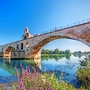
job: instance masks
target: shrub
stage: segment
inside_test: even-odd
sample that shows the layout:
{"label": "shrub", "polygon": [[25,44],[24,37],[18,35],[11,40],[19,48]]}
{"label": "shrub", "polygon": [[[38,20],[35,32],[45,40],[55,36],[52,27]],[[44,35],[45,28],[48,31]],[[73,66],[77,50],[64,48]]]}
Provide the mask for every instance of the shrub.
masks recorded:
{"label": "shrub", "polygon": [[22,71],[21,75],[19,74],[17,68],[16,69],[17,74],[18,78],[18,82],[15,88],[15,90],[76,90],[73,86],[69,84],[62,81],[58,82],[56,78],[53,74],[40,74],[40,73],[36,71],[36,70],[35,68],[33,73],[31,73],[29,67],[27,67],[25,71],[22,67],[21,65]]}
{"label": "shrub", "polygon": [[89,90],[90,90],[90,60],[87,60],[86,65],[84,67],[80,67],[77,72],[77,77],[82,87],[84,87]]}

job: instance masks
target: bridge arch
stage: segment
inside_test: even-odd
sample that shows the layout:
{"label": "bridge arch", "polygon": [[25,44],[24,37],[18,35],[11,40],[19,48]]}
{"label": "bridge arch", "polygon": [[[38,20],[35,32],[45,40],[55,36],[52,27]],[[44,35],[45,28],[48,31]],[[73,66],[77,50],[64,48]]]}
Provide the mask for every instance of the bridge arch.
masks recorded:
{"label": "bridge arch", "polygon": [[41,56],[41,48],[48,43],[54,40],[59,39],[70,39],[78,41],[84,43],[82,44],[87,44],[85,45],[89,46],[88,43],[80,38],[73,37],[68,35],[64,36],[58,36],[60,35],[56,36],[53,36],[47,37],[38,43],[37,44],[37,45],[33,46],[35,47],[32,47],[31,51],[28,56],[28,58],[40,58]]}
{"label": "bridge arch", "polygon": [[15,50],[14,49],[14,47],[10,46],[8,46],[5,51],[4,54],[4,58],[10,58],[11,56],[11,51]]}

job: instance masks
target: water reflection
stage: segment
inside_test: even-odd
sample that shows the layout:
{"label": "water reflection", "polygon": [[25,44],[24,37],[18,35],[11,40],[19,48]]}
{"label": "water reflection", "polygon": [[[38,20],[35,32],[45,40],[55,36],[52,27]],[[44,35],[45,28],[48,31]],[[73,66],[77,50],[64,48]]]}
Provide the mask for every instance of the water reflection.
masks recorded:
{"label": "water reflection", "polygon": [[[77,70],[80,65],[80,61],[82,61],[85,57],[86,56],[82,56],[80,59],[80,57],[76,57],[72,55],[73,56],[69,55],[68,56],[60,57],[61,56],[54,58],[56,57],[52,57],[52,59],[45,60],[45,56],[44,59],[42,62],[42,71],[44,72],[45,71],[49,72],[54,73],[54,74],[57,78],[59,80],[63,79],[63,80],[72,84],[76,87],[77,87],[81,86],[79,85],[76,77]],[[57,58],[60,58],[58,61]]]}
{"label": "water reflection", "polygon": [[25,70],[27,66],[30,66],[31,71],[33,67],[40,69],[41,69],[41,59],[37,59],[23,60],[15,60],[5,59],[4,57],[3,62],[4,60],[4,65],[7,67],[5,68],[4,69],[15,75],[16,74],[15,70],[15,66],[19,71],[20,73],[21,69],[21,64]]}
{"label": "water reflection", "polygon": [[38,60],[39,59],[32,60],[34,59],[26,60],[12,60],[4,58],[0,58],[0,83],[10,83],[14,81],[17,81],[16,73],[15,68],[15,66],[18,70],[20,74],[21,72],[21,64],[25,70],[27,66],[29,66],[31,71],[33,72],[33,67],[37,69],[37,71],[42,72],[40,71],[41,67],[41,60],[40,59]]}
{"label": "water reflection", "polygon": [[37,67],[41,70],[41,58],[36,58],[38,59],[34,59],[34,61]]}
{"label": "water reflection", "polygon": [[[4,58],[0,58],[0,83],[4,82],[5,83],[5,82],[9,82],[9,79],[13,81],[15,81],[16,80],[17,81],[17,77],[15,76],[17,74],[15,73],[15,67],[17,67],[17,69],[18,69],[19,73],[21,72],[21,68],[20,65],[22,64],[23,68],[26,69],[27,66],[29,66],[31,71],[33,72],[33,67],[36,68],[39,72],[51,72],[51,73],[54,73],[54,75],[57,77],[58,80],[61,80],[63,78],[63,80],[68,82],[71,83],[77,87],[80,87],[78,86],[79,85],[76,78],[76,72],[77,72],[78,67],[80,66],[80,62],[83,61],[83,59],[85,58],[85,56],[83,56],[80,58],[80,57],[75,57],[75,56],[68,54],[67,55],[56,55],[56,56],[53,56],[53,55],[50,56],[51,55],[43,56],[43,57],[41,57],[41,59],[30,59],[30,60],[27,60],[25,59],[25,60],[10,60],[10,59],[4,59]],[[4,80],[8,80],[8,81],[4,81]],[[7,76],[9,79],[7,79]],[[4,79],[2,79],[4,77]],[[11,82],[11,81],[10,82]]]}
{"label": "water reflection", "polygon": [[41,57],[41,60],[45,60],[54,59],[57,61],[65,57],[67,60],[70,60],[71,54],[65,54],[61,55],[55,54],[57,55],[46,55]]}

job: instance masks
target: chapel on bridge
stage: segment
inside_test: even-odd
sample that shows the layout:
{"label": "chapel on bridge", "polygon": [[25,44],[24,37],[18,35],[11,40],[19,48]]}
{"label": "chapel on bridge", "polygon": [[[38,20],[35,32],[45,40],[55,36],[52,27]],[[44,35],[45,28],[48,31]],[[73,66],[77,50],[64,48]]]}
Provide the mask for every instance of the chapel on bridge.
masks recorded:
{"label": "chapel on bridge", "polygon": [[23,40],[29,38],[33,37],[32,36],[30,33],[28,28],[26,27],[24,30],[24,35],[22,37]]}

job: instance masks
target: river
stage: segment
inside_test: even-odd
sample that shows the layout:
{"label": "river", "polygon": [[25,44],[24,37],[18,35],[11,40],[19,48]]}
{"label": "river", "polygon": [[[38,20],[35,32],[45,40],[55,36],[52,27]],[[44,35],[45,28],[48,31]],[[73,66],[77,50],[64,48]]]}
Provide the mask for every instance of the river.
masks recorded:
{"label": "river", "polygon": [[32,69],[32,67],[36,67],[38,71],[39,70],[41,72],[49,72],[54,73],[54,74],[58,80],[58,81],[63,80],[72,84],[76,87],[78,88],[81,85],[79,85],[76,77],[77,69],[79,68],[80,64],[80,62],[84,60],[85,56],[80,57],[76,57],[72,55],[68,57],[59,57],[61,56],[55,57],[50,57],[46,56],[41,58],[42,59],[28,60],[14,60],[6,59],[1,57],[0,60],[0,84],[5,83],[11,83],[15,81],[17,82],[16,71],[15,73],[15,68],[16,66],[19,72],[21,71],[20,65],[21,65],[25,68],[24,69],[28,66],[30,66],[31,71]]}

